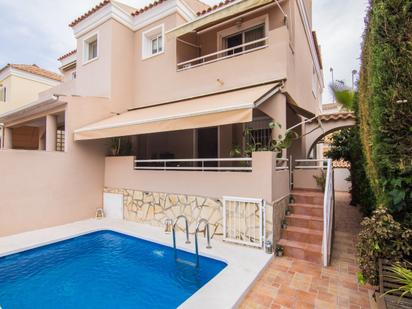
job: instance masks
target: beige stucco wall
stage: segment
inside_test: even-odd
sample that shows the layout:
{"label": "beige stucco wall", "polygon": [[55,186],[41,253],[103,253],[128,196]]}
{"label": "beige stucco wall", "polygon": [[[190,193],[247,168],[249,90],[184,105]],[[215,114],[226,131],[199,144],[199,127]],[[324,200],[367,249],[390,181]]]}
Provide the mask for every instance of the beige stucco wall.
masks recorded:
{"label": "beige stucco wall", "polygon": [[[102,205],[101,195],[103,183],[103,157],[96,147],[89,145],[74,153],[67,153],[36,151],[13,150],[7,151],[0,151],[0,167],[2,183],[0,187],[0,236],[12,234],[66,223],[93,217],[96,208]],[[87,151],[88,156],[81,154]]]}
{"label": "beige stucco wall", "polygon": [[[295,1],[282,3],[285,12],[294,9],[293,17],[286,26],[278,7],[273,5],[269,9],[243,18],[243,24],[254,18],[268,17],[268,47],[252,52],[183,71],[177,71],[176,65],[179,60],[197,56],[198,52],[179,43],[177,52],[176,39],[165,34],[164,53],[142,60],[142,32],[159,25],[164,25],[165,32],[183,23],[182,17],[176,13],[167,16],[134,32],[113,19],[108,20],[77,39],[77,74],[76,89],[71,93],[86,96],[98,96],[107,97],[117,102],[120,111],[124,111],[129,108],[151,105],[250,85],[273,80],[287,79],[286,89],[295,101],[304,108],[314,112],[318,110],[318,101],[312,96],[312,72],[313,64],[302,22]],[[202,34],[195,38],[190,34],[184,38],[202,46],[202,54],[218,51],[218,32],[235,25],[231,23]],[[98,33],[98,59],[86,64],[83,63],[83,40],[94,33]]]}
{"label": "beige stucco wall", "polygon": [[285,88],[299,106],[315,114],[318,114],[320,110],[321,94],[318,94],[316,98],[312,92],[312,76],[314,63],[311,54],[308,41],[296,1],[290,1],[291,8],[290,9],[289,27],[290,33],[290,44],[288,45],[287,66],[287,75],[288,79]]}
{"label": "beige stucco wall", "polygon": [[349,176],[350,178],[350,173],[349,169],[345,168],[334,168],[334,186],[336,191],[338,191],[349,192],[351,188],[351,182],[346,180]]}
{"label": "beige stucco wall", "polygon": [[[108,20],[96,28],[88,32],[77,39],[77,51],[76,55],[77,63],[76,72],[77,70],[76,93],[83,96],[111,97],[112,56],[113,44],[113,31],[112,31],[114,20]],[[84,49],[83,51],[83,40],[96,33],[98,34],[98,58],[90,62],[86,63],[83,60]]]}
{"label": "beige stucco wall", "polygon": [[293,172],[293,182],[294,188],[298,188],[315,189],[320,190],[318,189],[322,189],[317,186],[314,176],[320,176],[322,172],[321,173],[321,169],[295,169]]}
{"label": "beige stucco wall", "polygon": [[215,198],[221,198],[224,196],[235,196],[255,198],[262,198],[271,203],[288,192],[288,175],[286,171],[278,172],[274,172],[274,153],[268,152],[258,152],[253,154],[253,159],[252,164],[253,168],[253,172],[210,172],[176,171],[165,171],[133,170],[133,163],[134,157],[107,157],[105,167],[105,187],[114,188],[133,189],[145,191],[204,196]]}
{"label": "beige stucco wall", "polygon": [[104,167],[107,148],[106,141],[90,141],[86,143],[73,142],[73,130],[104,117],[108,117],[112,108],[111,101],[102,98],[60,97],[62,101],[68,103],[65,107],[66,121],[66,152],[27,151],[23,150],[0,150],[0,236],[23,232],[67,223],[93,217],[97,208],[102,206],[102,195],[104,184]]}

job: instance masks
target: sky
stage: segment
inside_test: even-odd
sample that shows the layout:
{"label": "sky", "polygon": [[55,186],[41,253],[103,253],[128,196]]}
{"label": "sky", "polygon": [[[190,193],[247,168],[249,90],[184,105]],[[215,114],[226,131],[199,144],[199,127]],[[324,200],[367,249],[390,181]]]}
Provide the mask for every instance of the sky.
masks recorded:
{"label": "sky", "polygon": [[[57,58],[76,47],[74,37],[68,24],[102,0],[0,0],[0,67],[8,63],[15,63],[36,64],[47,69],[57,71],[59,64]],[[367,5],[368,0],[313,0],[313,29],[317,31],[319,43],[321,47],[323,60],[325,85],[324,96],[324,103],[329,102],[332,97],[327,86],[332,82],[330,68],[333,68],[335,80],[343,80],[347,85],[351,85],[352,70],[358,70],[362,36]],[[141,7],[150,2],[150,0],[119,0],[134,7]],[[205,0],[209,4],[214,4],[220,0]]]}

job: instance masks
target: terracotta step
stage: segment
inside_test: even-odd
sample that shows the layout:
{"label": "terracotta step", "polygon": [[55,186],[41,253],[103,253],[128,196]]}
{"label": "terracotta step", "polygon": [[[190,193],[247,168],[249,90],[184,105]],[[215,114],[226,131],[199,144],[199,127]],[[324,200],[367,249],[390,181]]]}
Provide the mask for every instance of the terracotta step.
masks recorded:
{"label": "terracotta step", "polygon": [[324,200],[323,193],[321,192],[313,191],[297,190],[293,190],[291,193],[292,197],[293,195],[294,203],[303,204],[308,204],[323,205]]}
{"label": "terracotta step", "polygon": [[319,264],[321,264],[322,260],[321,245],[309,244],[303,242],[287,240],[286,239],[282,239],[277,243],[284,248],[284,255],[286,256],[304,260]]}
{"label": "terracotta step", "polygon": [[285,229],[282,229],[282,239],[284,239],[294,241],[304,242],[310,244],[314,244],[321,245],[322,243],[322,231],[318,230],[299,227],[293,226],[289,226]]}
{"label": "terracotta step", "polygon": [[300,214],[314,216],[323,217],[323,205],[305,204],[297,203],[293,203],[295,204],[289,204],[290,211],[294,214]]}
{"label": "terracotta step", "polygon": [[292,214],[285,216],[286,220],[287,220],[288,226],[293,226],[306,228],[318,230],[323,230],[323,218],[321,217],[316,216],[312,216],[297,214]]}

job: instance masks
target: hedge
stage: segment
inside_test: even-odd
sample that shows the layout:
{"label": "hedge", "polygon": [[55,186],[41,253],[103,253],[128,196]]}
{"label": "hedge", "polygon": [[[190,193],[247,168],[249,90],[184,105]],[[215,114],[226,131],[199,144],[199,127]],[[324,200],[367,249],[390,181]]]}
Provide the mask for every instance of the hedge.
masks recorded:
{"label": "hedge", "polygon": [[366,164],[366,172],[378,204],[385,205],[396,219],[412,227],[412,0],[370,0],[370,7],[367,18],[362,51],[362,62],[359,85],[359,109],[357,114],[359,121],[359,132]]}

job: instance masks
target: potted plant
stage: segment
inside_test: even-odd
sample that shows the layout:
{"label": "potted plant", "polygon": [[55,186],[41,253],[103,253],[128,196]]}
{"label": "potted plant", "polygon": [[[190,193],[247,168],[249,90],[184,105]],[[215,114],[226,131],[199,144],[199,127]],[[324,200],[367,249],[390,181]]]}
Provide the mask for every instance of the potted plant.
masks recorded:
{"label": "potted plant", "polygon": [[290,207],[287,207],[285,211],[285,215],[287,216],[291,214],[291,210]]}
{"label": "potted plant", "polygon": [[284,250],[284,249],[281,245],[277,245],[275,251],[276,256],[280,257],[283,256]]}
{"label": "potted plant", "polygon": [[400,264],[395,264],[390,267],[391,275],[387,275],[388,279],[392,279],[391,282],[394,288],[388,291],[382,295],[392,294],[399,295],[400,299],[404,297],[408,297],[412,306],[412,263],[406,261],[406,268]]}
{"label": "potted plant", "polygon": [[288,224],[287,225],[287,220],[283,219],[285,220],[283,220],[281,225],[282,229],[286,229]]}

